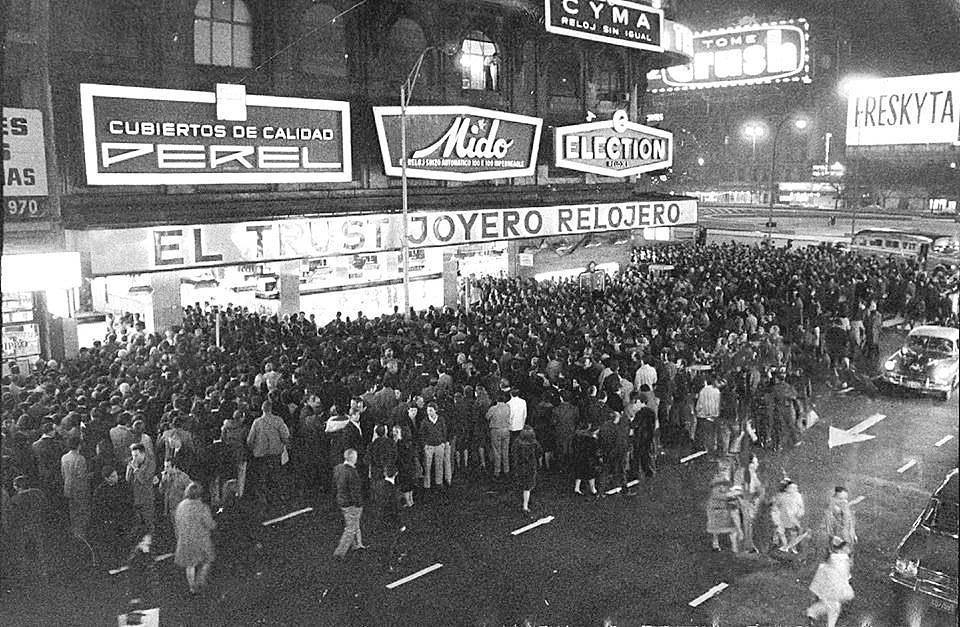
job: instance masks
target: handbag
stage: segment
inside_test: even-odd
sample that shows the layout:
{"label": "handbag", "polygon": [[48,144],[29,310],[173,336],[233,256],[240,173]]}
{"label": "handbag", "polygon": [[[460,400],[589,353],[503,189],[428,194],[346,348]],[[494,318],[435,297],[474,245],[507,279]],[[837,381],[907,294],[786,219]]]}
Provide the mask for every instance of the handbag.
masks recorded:
{"label": "handbag", "polygon": [[281,465],[286,465],[289,461],[289,455],[287,447],[286,448],[285,444],[282,450],[281,457],[280,459]]}

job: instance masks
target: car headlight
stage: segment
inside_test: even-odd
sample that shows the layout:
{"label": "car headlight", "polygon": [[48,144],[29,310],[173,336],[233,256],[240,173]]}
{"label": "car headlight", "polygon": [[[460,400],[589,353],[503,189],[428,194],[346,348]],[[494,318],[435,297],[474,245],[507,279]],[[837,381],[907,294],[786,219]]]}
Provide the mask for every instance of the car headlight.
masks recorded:
{"label": "car headlight", "polygon": [[892,359],[888,359],[884,364],[884,366],[885,370],[889,371],[893,371],[895,369],[896,365],[896,361]]}
{"label": "car headlight", "polygon": [[895,569],[898,574],[909,577],[917,577],[918,562],[916,561],[898,558],[895,565]]}

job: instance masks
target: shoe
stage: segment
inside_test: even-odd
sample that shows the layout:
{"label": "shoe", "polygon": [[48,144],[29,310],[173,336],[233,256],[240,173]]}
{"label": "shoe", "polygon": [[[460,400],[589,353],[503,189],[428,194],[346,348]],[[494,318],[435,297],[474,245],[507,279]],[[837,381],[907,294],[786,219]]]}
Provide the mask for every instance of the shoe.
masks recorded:
{"label": "shoe", "polygon": [[354,550],[367,550],[369,546],[365,545],[358,545],[354,547]]}
{"label": "shoe", "polygon": [[581,497],[584,493],[582,491],[578,490],[574,490],[573,492],[578,495],[581,495]]}
{"label": "shoe", "polygon": [[721,547],[717,546],[714,546],[710,549],[714,552],[721,552]]}

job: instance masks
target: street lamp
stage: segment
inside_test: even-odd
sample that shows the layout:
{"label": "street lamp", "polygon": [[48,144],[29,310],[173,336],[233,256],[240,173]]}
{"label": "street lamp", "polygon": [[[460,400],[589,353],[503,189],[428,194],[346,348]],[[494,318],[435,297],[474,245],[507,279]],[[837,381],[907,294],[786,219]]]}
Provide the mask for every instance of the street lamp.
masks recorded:
{"label": "street lamp", "polygon": [[775,185],[775,175],[777,159],[777,149],[779,136],[783,128],[788,121],[792,121],[795,128],[799,131],[803,131],[809,125],[809,121],[804,118],[798,118],[788,115],[780,119],[773,136],[772,145],[771,165],[769,179],[769,213],[767,223],[767,238],[771,237],[772,231],[775,199],[777,195]]}
{"label": "street lamp", "polygon": [[447,56],[454,56],[457,51],[457,43],[448,43],[439,48],[435,46],[428,46],[422,50],[404,82],[400,87],[401,152],[402,221],[402,230],[401,251],[403,270],[404,317],[408,317],[410,313],[409,282],[409,252],[408,229],[408,201],[406,111],[426,56],[430,51],[438,50]]}
{"label": "street lamp", "polygon": [[744,136],[751,140],[752,146],[751,178],[755,192],[760,178],[755,176],[756,164],[756,144],[758,139],[764,136],[766,132],[766,128],[764,124],[757,122],[748,122],[743,129]]}

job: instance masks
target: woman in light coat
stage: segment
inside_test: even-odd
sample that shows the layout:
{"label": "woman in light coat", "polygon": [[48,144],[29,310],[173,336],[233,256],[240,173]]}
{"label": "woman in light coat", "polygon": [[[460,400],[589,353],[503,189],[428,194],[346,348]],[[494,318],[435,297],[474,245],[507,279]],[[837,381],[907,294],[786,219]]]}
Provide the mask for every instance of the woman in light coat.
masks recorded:
{"label": "woman in light coat", "polygon": [[175,528],[177,541],[174,559],[177,565],[184,568],[191,594],[196,594],[199,587],[205,586],[208,574],[215,556],[211,533],[216,526],[209,507],[201,501],[202,487],[194,482],[187,487],[183,499],[175,510]]}
{"label": "woman in light coat", "polygon": [[810,591],[816,595],[819,600],[805,610],[807,616],[812,622],[826,614],[826,627],[834,627],[841,611],[842,603],[850,601],[854,598],[854,592],[849,582],[851,578],[849,550],[849,545],[841,539],[832,544],[831,553],[826,562],[820,564],[809,587]]}
{"label": "woman in light coat", "polygon": [[751,453],[743,456],[749,460],[745,467],[741,467],[736,470],[734,476],[734,486],[740,489],[738,499],[742,521],[743,539],[741,550],[745,552],[759,552],[754,542],[754,535],[753,531],[756,518],[765,494],[765,488],[758,474],[759,464],[757,456]]}

